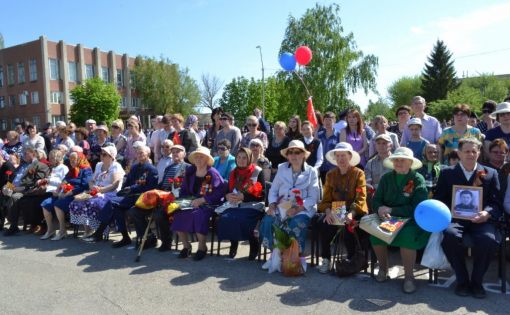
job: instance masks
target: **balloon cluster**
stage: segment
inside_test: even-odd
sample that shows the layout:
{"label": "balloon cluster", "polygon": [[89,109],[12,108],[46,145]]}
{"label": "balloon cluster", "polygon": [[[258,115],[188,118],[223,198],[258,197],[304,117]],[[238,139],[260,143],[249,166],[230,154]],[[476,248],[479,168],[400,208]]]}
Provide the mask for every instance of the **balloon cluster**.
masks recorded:
{"label": "balloon cluster", "polygon": [[304,66],[311,62],[312,56],[312,52],[310,48],[306,46],[301,46],[296,49],[295,54],[293,54],[286,52],[280,55],[279,62],[283,69],[287,71],[291,71],[295,70],[297,64]]}

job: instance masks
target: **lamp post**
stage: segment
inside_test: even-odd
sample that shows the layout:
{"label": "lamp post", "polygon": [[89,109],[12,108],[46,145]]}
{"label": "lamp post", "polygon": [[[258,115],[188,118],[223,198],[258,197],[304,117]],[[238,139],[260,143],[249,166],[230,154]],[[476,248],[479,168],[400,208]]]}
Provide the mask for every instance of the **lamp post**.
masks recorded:
{"label": "lamp post", "polygon": [[262,79],[262,114],[264,117],[265,109],[265,90],[264,73],[264,69],[262,53],[262,47],[259,45],[255,47],[259,49],[261,63]]}

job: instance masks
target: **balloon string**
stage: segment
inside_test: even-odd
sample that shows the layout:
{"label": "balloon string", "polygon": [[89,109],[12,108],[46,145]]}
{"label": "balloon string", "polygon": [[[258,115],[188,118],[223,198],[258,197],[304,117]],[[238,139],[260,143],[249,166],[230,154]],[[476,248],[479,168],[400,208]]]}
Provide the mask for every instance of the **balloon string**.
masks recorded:
{"label": "balloon string", "polygon": [[291,71],[299,78],[303,85],[306,90],[307,93],[310,98],[311,96],[311,94],[308,88],[307,87],[307,86],[302,77],[302,76],[299,75],[295,69],[294,71]]}

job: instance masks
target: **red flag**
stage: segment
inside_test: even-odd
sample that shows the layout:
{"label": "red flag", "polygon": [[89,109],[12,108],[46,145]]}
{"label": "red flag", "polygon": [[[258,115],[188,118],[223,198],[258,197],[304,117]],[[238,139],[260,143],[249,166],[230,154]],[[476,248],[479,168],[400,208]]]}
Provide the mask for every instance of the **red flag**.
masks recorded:
{"label": "red flag", "polygon": [[316,117],[315,112],[312,101],[312,97],[310,96],[308,99],[307,111],[307,115],[308,121],[312,124],[315,129],[318,125]]}

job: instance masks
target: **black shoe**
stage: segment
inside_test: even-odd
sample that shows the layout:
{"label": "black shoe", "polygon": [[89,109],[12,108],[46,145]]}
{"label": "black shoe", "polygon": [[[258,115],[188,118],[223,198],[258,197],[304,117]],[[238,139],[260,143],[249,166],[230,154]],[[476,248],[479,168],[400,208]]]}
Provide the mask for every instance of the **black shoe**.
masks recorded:
{"label": "black shoe", "polygon": [[465,297],[470,295],[471,293],[471,292],[470,288],[468,284],[462,284],[458,283],[455,289],[455,294],[459,296]]}
{"label": "black shoe", "polygon": [[120,248],[125,246],[131,244],[131,239],[127,238],[122,238],[121,240],[112,244],[112,248]]}
{"label": "black shoe", "polygon": [[197,251],[194,256],[193,258],[195,261],[199,261],[205,258],[207,254],[207,249],[205,250],[197,250]]}
{"label": "black shoe", "polygon": [[250,249],[249,253],[248,260],[252,261],[255,260],[259,253],[260,248],[260,244],[258,240],[259,239],[251,239],[250,242]]}
{"label": "black shoe", "polygon": [[10,228],[4,231],[3,235],[7,237],[10,236],[12,236],[19,232],[19,228],[16,227],[12,228],[10,226]]}
{"label": "black shoe", "polygon": [[159,252],[163,252],[171,250],[171,243],[163,242],[158,249]]}
{"label": "black shoe", "polygon": [[191,248],[183,248],[180,252],[178,256],[178,258],[182,258],[181,259],[189,257],[191,254]]}
{"label": "black shoe", "polygon": [[147,239],[144,245],[144,250],[147,249],[153,248],[157,246],[157,238],[153,237]]}
{"label": "black shoe", "polygon": [[234,259],[237,254],[238,247],[239,243],[238,241],[231,241],[231,244],[229,252],[229,257]]}
{"label": "black shoe", "polygon": [[476,284],[472,284],[471,289],[472,296],[476,298],[481,299],[486,298],[486,292],[482,285]]}

